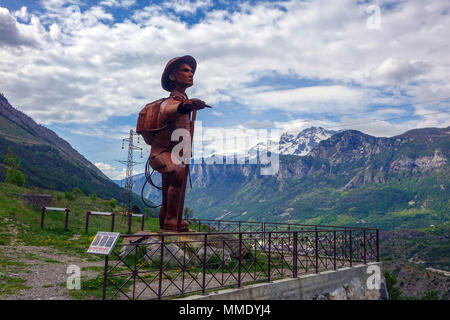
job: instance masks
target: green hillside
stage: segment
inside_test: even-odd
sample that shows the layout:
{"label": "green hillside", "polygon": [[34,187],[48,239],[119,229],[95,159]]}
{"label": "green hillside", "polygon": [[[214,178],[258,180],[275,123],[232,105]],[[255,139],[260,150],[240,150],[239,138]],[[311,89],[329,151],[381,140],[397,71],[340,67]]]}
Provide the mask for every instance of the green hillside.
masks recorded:
{"label": "green hillside", "polygon": [[[48,246],[73,253],[88,256],[85,252],[97,231],[110,231],[111,225],[111,217],[91,216],[89,226],[89,232],[85,233],[85,219],[87,211],[122,212],[123,208],[119,206],[112,209],[109,200],[81,195],[72,200],[68,200],[64,192],[34,188],[24,188],[5,183],[0,183],[0,245],[9,245],[13,243],[34,246]],[[50,207],[70,208],[68,231],[64,231],[64,222],[65,216],[64,212],[50,211],[45,214],[44,230],[40,228],[41,208],[37,206],[25,205],[22,200],[25,193],[51,194],[53,199]],[[128,217],[117,215],[115,222],[115,232],[128,233]],[[159,231],[159,223],[157,218],[146,217],[144,230]],[[139,231],[141,227],[141,221],[133,218],[132,233]],[[78,240],[72,240],[75,235]]]}
{"label": "green hillside", "polygon": [[[38,124],[31,118],[12,107],[4,96],[0,95],[0,181],[4,181],[6,173],[6,168],[3,161],[9,147],[20,163],[20,170],[25,174],[27,186],[33,186],[47,189],[63,191],[70,191],[75,187],[79,188],[86,194],[94,193],[104,198],[114,198],[121,202],[125,201],[125,190],[108,178],[93,164],[72,148],[68,142],[60,138],[51,130]],[[141,210],[145,207],[139,196],[133,194],[133,203],[139,206]]]}
{"label": "green hillside", "polygon": [[216,218],[236,220],[270,221],[376,227],[385,230],[400,228],[423,228],[432,225],[438,225],[450,220],[450,166],[448,161],[450,149],[450,138],[447,129],[430,128],[411,131],[399,136],[390,138],[377,138],[352,130],[339,133],[322,142],[307,156],[280,156],[280,171],[274,176],[259,176],[260,165],[200,165],[194,166],[192,177],[195,187],[188,190],[186,204],[195,210],[197,218]]}

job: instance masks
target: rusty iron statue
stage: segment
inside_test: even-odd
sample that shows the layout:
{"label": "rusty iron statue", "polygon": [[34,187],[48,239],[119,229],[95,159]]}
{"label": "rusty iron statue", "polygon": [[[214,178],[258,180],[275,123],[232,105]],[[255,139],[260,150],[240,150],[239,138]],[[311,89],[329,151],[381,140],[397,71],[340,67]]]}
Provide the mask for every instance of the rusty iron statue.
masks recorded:
{"label": "rusty iron statue", "polygon": [[[188,223],[182,218],[186,188],[189,171],[189,161],[191,154],[192,140],[194,132],[194,124],[197,110],[209,107],[201,99],[188,99],[185,90],[193,85],[193,78],[197,65],[196,60],[191,55],[173,58],[167,64],[162,75],[161,82],[163,89],[170,92],[170,96],[153,102],[146,105],[139,115],[136,132],[142,135],[146,143],[152,146],[148,164],[162,175],[162,201],[159,213],[160,230],[179,231],[179,232],[188,231]],[[183,149],[177,147],[184,142]]]}

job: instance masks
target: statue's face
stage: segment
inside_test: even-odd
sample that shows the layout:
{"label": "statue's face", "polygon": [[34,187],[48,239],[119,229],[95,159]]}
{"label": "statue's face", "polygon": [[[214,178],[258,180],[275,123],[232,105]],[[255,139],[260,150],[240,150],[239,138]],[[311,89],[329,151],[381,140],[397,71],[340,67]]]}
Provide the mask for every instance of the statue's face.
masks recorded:
{"label": "statue's face", "polygon": [[193,77],[194,73],[192,68],[187,64],[182,64],[179,68],[170,75],[170,80],[174,81],[176,87],[180,87],[187,88],[193,85]]}

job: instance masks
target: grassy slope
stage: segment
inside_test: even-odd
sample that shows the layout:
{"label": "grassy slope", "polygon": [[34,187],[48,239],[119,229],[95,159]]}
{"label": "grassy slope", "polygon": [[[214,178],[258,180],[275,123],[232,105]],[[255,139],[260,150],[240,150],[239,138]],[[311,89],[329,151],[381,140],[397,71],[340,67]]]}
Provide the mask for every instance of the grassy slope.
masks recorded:
{"label": "grassy slope", "polygon": [[[66,200],[63,192],[34,188],[24,188],[0,182],[0,246],[15,246],[20,245],[56,248],[60,253],[93,261],[101,261],[103,257],[96,255],[90,255],[85,252],[98,231],[110,231],[111,223],[111,217],[91,216],[88,233],[85,232],[85,224],[86,210],[111,212],[109,201],[98,198],[94,201],[87,196],[80,196],[72,201]],[[21,290],[25,290],[29,288],[24,284],[24,280],[10,275],[21,271],[27,272],[29,266],[19,261],[20,257],[13,259],[4,255],[0,248],[0,296],[14,294]],[[64,212],[50,211],[46,213],[44,229],[40,229],[41,208],[23,204],[23,193],[51,194],[53,196],[52,207],[66,207],[70,209],[68,232],[64,231],[64,222],[65,216]],[[96,277],[88,279],[82,277],[82,291],[75,290],[68,293],[75,299],[89,299],[93,297],[97,298],[101,297],[103,268],[94,267],[94,271],[99,273]],[[128,219],[124,216],[116,216],[115,225],[115,231],[124,234],[128,232]],[[146,217],[144,230],[155,232],[159,231],[159,218]],[[132,233],[139,231],[141,226],[141,219],[133,218]],[[118,212],[122,211],[122,207],[116,207],[113,211]]]}
{"label": "grassy slope", "polygon": [[[86,211],[111,211],[109,201],[98,198],[94,201],[86,196],[81,196],[72,201],[66,200],[63,192],[34,188],[24,188],[0,182],[0,246],[15,245],[40,246],[54,248],[65,254],[82,258],[86,258],[90,261],[101,261],[101,256],[88,255],[86,251],[95,234],[99,231],[110,231],[111,221],[110,217],[96,216],[90,217],[89,232],[84,232]],[[27,270],[28,266],[19,261],[20,257],[13,259],[5,257],[0,250],[0,296],[13,294],[20,290],[31,288],[24,284],[24,280],[9,274]],[[64,222],[65,216],[64,212],[50,211],[45,215],[45,220],[44,230],[40,228],[41,208],[22,204],[23,193],[31,193],[52,194],[53,198],[52,207],[66,207],[70,208],[69,224],[68,231],[64,231]],[[128,231],[128,219],[123,216],[117,216],[115,223],[115,232],[125,233]],[[145,230],[155,231],[159,229],[159,223],[157,218],[145,218]],[[139,232],[141,223],[139,219],[133,219],[132,232]],[[96,293],[100,292],[101,282],[95,289]],[[122,211],[121,207],[116,207],[113,211]],[[87,298],[79,292],[80,298]]]}
{"label": "grassy slope", "polygon": [[[6,174],[6,169],[3,164],[3,159],[9,146],[20,162],[21,169],[25,175],[27,185],[48,189],[66,191],[71,191],[74,187],[78,187],[86,193],[95,193],[104,199],[113,197],[119,201],[125,201],[125,196],[124,189],[119,187],[115,183],[104,176],[100,175],[94,170],[88,169],[85,165],[75,161],[73,157],[45,141],[34,136],[16,124],[0,115],[0,181],[3,181]],[[133,202],[143,209],[144,205],[138,195],[133,194]]]}
{"label": "grassy slope", "polygon": [[[111,221],[110,217],[94,216],[90,217],[89,232],[84,231],[86,211],[111,211],[108,200],[98,199],[94,201],[86,196],[81,196],[72,201],[66,200],[63,192],[35,188],[31,189],[19,187],[4,183],[0,183],[0,245],[7,245],[13,240],[26,245],[43,246],[51,246],[62,250],[87,256],[85,252],[93,236],[99,231],[110,231]],[[56,207],[70,207],[69,224],[68,232],[64,232],[64,212],[50,211],[45,215],[45,225],[43,231],[40,227],[41,208],[22,204],[23,193],[32,193],[52,194],[53,198],[51,206]],[[127,218],[123,216],[116,216],[115,231],[124,233],[128,231]],[[159,229],[157,218],[147,218],[145,222],[145,229],[153,231]],[[140,221],[133,219],[132,232],[140,231]],[[75,241],[68,240],[75,235],[80,235],[79,239]],[[122,211],[119,206],[113,211]]]}

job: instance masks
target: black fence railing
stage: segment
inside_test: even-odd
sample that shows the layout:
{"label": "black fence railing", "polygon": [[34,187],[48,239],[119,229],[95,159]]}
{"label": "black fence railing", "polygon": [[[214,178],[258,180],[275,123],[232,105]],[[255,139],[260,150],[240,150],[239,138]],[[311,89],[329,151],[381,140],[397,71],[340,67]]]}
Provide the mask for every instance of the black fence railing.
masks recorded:
{"label": "black fence railing", "polygon": [[277,231],[301,231],[322,230],[337,229],[348,230],[352,229],[359,230],[377,230],[373,228],[355,227],[324,225],[316,225],[292,223],[274,222],[261,222],[247,221],[225,220],[201,219],[188,219],[191,226],[196,226],[199,232],[206,229],[206,230],[214,232],[235,232],[258,231],[262,232]]}
{"label": "black fence railing", "polygon": [[295,278],[302,274],[333,270],[358,264],[379,261],[378,229],[350,228],[318,228],[311,230],[219,232],[201,232],[153,234],[143,236],[138,240],[134,235],[121,235],[122,243],[116,246],[110,256],[105,257],[103,299],[158,299],[179,297],[191,294],[206,294],[211,291],[286,278]]}

